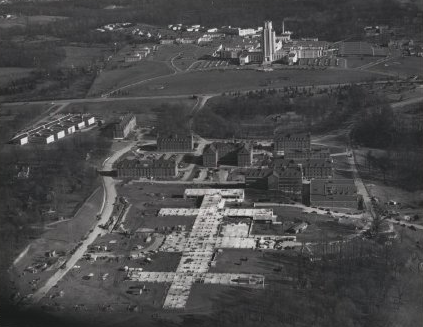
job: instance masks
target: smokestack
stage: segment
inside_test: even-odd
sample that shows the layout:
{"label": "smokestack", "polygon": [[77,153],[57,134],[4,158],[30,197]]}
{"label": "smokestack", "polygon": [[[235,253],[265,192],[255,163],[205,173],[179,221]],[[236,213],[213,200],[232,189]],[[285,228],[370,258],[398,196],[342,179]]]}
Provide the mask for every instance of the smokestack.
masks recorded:
{"label": "smokestack", "polygon": [[285,28],[284,21],[283,19],[282,26],[282,34],[286,33],[285,32]]}

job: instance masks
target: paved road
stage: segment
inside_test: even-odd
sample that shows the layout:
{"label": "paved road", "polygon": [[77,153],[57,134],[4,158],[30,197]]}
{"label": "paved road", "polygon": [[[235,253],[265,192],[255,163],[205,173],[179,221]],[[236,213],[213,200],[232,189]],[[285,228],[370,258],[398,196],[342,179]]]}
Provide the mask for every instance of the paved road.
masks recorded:
{"label": "paved road", "polygon": [[370,214],[372,219],[375,217],[375,213],[372,204],[370,196],[359,174],[357,167],[357,165],[354,152],[353,151],[353,156],[349,157],[348,161],[351,167],[353,174],[354,181],[357,188],[357,192],[362,195],[365,207]]}
{"label": "paved road", "polygon": [[[28,104],[41,104],[50,103],[54,102],[55,104],[74,103],[95,103],[99,102],[122,101],[134,100],[151,99],[164,99],[187,98],[192,96],[194,94],[190,93],[190,94],[165,95],[149,96],[118,97],[106,97],[84,98],[78,98],[58,100],[52,99],[47,100],[29,101],[2,103],[2,106],[12,106]],[[311,88],[320,89],[352,85],[351,83],[345,83],[341,84],[310,85],[298,86],[299,90],[305,89],[306,90]],[[266,89],[266,87],[261,87],[239,91],[243,94],[261,89]],[[211,97],[220,95],[222,93],[207,93],[200,96],[206,96]],[[370,82],[376,84],[385,84],[393,82],[389,80],[381,81]],[[420,80],[416,81],[410,81],[406,83],[413,83],[418,84],[423,82],[423,81]],[[362,82],[360,83],[355,83],[355,85],[368,85],[369,82]],[[283,90],[284,86],[279,88],[274,88],[277,90]],[[231,91],[236,91],[234,90],[228,90]]]}
{"label": "paved road", "polygon": [[389,218],[386,218],[388,219],[384,219],[394,224],[401,224],[401,225],[403,224],[408,227],[414,226],[416,229],[423,230],[423,225],[415,224],[406,222],[401,220],[402,221],[397,221],[393,219]]}
{"label": "paved road", "polygon": [[391,104],[391,107],[395,109],[397,108],[401,108],[401,107],[416,103],[423,102],[423,96],[419,96],[421,97],[412,98],[405,100],[401,101]]}
{"label": "paved road", "polygon": [[[46,284],[37,290],[32,297],[32,301],[36,303],[42,299],[66,274],[83,256],[89,247],[99,235],[103,235],[107,233],[107,231],[99,227],[101,225],[107,222],[112,214],[113,210],[113,205],[117,195],[115,187],[115,180],[111,177],[103,176],[103,184],[105,195],[104,201],[100,217],[92,231],[88,236],[86,240],[82,241],[81,245],[71,257],[67,260],[65,268],[59,270],[51,277],[47,280]],[[103,169],[111,170],[114,162],[125,153],[130,150],[132,146],[136,144],[136,142],[131,142],[124,148],[116,152],[103,163]]]}

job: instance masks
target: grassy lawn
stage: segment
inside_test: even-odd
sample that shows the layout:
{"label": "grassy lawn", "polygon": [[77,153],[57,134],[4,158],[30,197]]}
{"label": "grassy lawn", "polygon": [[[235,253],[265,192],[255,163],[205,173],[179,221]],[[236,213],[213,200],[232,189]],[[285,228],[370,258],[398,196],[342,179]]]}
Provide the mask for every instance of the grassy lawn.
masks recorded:
{"label": "grassy lawn", "polygon": [[10,19],[0,18],[0,28],[8,28],[20,26],[25,26],[28,24],[47,24],[54,21],[66,19],[68,17],[58,16],[36,15],[32,16],[19,16],[13,19]]}
{"label": "grassy lawn", "polygon": [[[150,306],[160,308],[164,300],[166,284],[162,283],[152,284],[129,282],[124,281],[126,273],[120,270],[122,263],[112,260],[110,261],[102,260],[91,263],[81,259],[77,264],[80,268],[71,270],[58,284],[58,288],[52,288],[51,295],[62,290],[66,293],[64,297],[51,299],[45,298],[41,301],[41,304],[52,304],[56,302],[63,306],[69,310],[76,304],[83,305],[90,311],[99,311],[98,306],[109,305],[113,306],[113,311],[126,312],[128,304],[134,304],[140,306]],[[140,287],[144,284],[148,290],[137,296],[127,293],[131,286]],[[95,275],[89,279],[84,279],[84,277],[91,273]],[[101,276],[106,273],[110,274],[104,281]]]}
{"label": "grassy lawn", "polygon": [[2,87],[8,84],[12,81],[18,79],[26,77],[28,77],[33,70],[32,68],[11,67],[0,67],[0,87]]}
{"label": "grassy lawn", "polygon": [[403,57],[401,58],[396,58],[385,63],[379,64],[370,68],[371,71],[387,73],[392,73],[396,74],[400,77],[407,77],[415,75],[423,76],[423,57]]}
{"label": "grassy lawn", "polygon": [[191,72],[158,78],[151,82],[137,85],[127,89],[130,95],[167,95],[186,94],[219,93],[238,90],[244,90],[268,88],[275,88],[293,85],[319,85],[344,83],[364,81],[375,79],[379,75],[365,72],[332,69],[322,70],[277,70],[265,73],[260,71],[243,69],[244,70],[222,70],[200,71]]}
{"label": "grassy lawn", "polygon": [[381,58],[379,57],[359,57],[355,56],[353,57],[349,57],[345,58],[347,65],[348,68],[356,68],[376,61]]}
{"label": "grassy lawn", "polygon": [[[69,220],[55,224],[38,239],[31,243],[29,251],[13,269],[13,274],[16,284],[24,290],[23,294],[32,293],[28,284],[32,279],[40,278],[40,285],[48,279],[56,270],[55,268],[34,274],[26,273],[24,276],[18,277],[26,267],[32,265],[37,262],[45,262],[47,259],[44,254],[48,251],[54,250],[59,251],[70,251],[81,239],[96,222],[96,216],[100,209],[103,197],[103,189],[99,188],[93,194],[86,203],[83,204],[74,217]],[[81,202],[82,198],[77,200]]]}
{"label": "grassy lawn", "polygon": [[172,73],[172,70],[165,64],[166,63],[148,60],[144,60],[130,65],[122,65],[122,66],[112,70],[105,70],[97,77],[88,93],[89,96],[98,96],[104,93],[120,87],[146,79],[148,79]]}
{"label": "grassy lawn", "polygon": [[81,67],[90,65],[93,62],[98,59],[102,59],[107,55],[111,54],[111,50],[106,47],[89,47],[67,46],[63,46],[66,53],[66,57],[60,64],[61,67]]}
{"label": "grassy lawn", "polygon": [[106,119],[126,112],[131,112],[137,115],[141,120],[137,123],[142,124],[145,119],[143,118],[148,118],[148,116],[155,115],[154,108],[157,108],[164,104],[187,107],[185,108],[192,108],[196,102],[196,100],[187,98],[185,99],[180,99],[176,98],[174,99],[152,99],[122,100],[102,102],[73,103],[66,107],[66,110],[70,112],[87,112],[101,116]]}
{"label": "grassy lawn", "polygon": [[[27,104],[8,106],[5,105],[1,106],[0,104],[0,140],[4,143],[8,141],[13,135],[21,129],[25,127],[33,121],[38,118],[38,116],[48,109],[52,105],[46,104],[31,104]],[[11,148],[3,143],[1,147],[3,151],[6,148]]]}

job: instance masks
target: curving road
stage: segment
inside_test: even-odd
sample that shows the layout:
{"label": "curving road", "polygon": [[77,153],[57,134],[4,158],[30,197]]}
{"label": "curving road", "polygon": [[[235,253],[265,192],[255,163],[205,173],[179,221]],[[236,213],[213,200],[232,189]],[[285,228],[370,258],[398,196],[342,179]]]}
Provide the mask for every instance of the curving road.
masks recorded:
{"label": "curving road", "polygon": [[[76,250],[74,254],[70,256],[66,262],[66,266],[62,269],[60,269],[52,276],[48,279],[46,283],[35,292],[32,298],[32,303],[37,303],[49,292],[84,255],[88,248],[95,240],[99,236],[105,235],[108,231],[103,229],[98,226],[106,223],[112,214],[114,206],[113,205],[117,195],[115,187],[115,180],[111,177],[107,176],[103,176],[103,184],[105,195],[103,202],[102,210],[100,214],[100,218],[93,229],[85,240],[83,240],[81,246]],[[131,142],[123,148],[117,151],[111,156],[104,161],[103,166],[103,170],[111,170],[113,165],[121,156],[132,148],[137,142]]]}

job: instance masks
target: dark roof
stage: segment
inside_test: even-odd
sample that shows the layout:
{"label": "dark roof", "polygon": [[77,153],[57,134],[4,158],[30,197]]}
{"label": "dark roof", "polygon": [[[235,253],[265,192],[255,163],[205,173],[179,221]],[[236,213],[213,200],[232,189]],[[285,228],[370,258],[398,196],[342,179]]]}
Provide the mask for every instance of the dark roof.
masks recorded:
{"label": "dark roof", "polygon": [[357,195],[357,189],[353,179],[313,179],[310,184],[310,193],[311,199],[315,201],[322,200],[340,201],[345,200],[352,200],[356,199]]}
{"label": "dark roof", "polygon": [[317,158],[315,159],[311,159],[299,160],[297,161],[303,165],[303,167],[332,167],[332,163],[329,159]]}
{"label": "dark roof", "polygon": [[275,169],[274,170],[273,174],[279,177],[291,177],[289,178],[295,177],[302,178],[303,175],[300,167],[298,166],[288,166],[286,167],[282,167]]}
{"label": "dark roof", "polygon": [[248,177],[255,178],[263,178],[268,176],[272,173],[272,169],[264,168],[265,169],[259,168],[254,168],[250,169],[247,169],[245,172],[245,177],[248,178]]}
{"label": "dark roof", "polygon": [[173,160],[169,159],[164,159],[164,157],[163,156],[158,159],[154,160],[150,160],[128,159],[124,159],[117,163],[116,167],[120,169],[125,168],[174,168],[176,164],[177,163]]}
{"label": "dark roof", "polygon": [[205,147],[203,153],[208,154],[216,153],[219,152],[224,155],[225,155],[232,152],[236,152],[239,154],[249,154],[252,150],[252,145],[250,144],[241,143],[225,142],[213,142]]}
{"label": "dark roof", "polygon": [[191,141],[192,137],[192,134],[185,135],[181,135],[176,133],[171,133],[167,134],[159,134],[157,138],[157,141],[184,141],[188,140]]}
{"label": "dark roof", "polygon": [[301,140],[305,139],[306,140],[311,138],[311,137],[310,133],[279,133],[275,135],[275,139],[288,139],[297,140]]}

